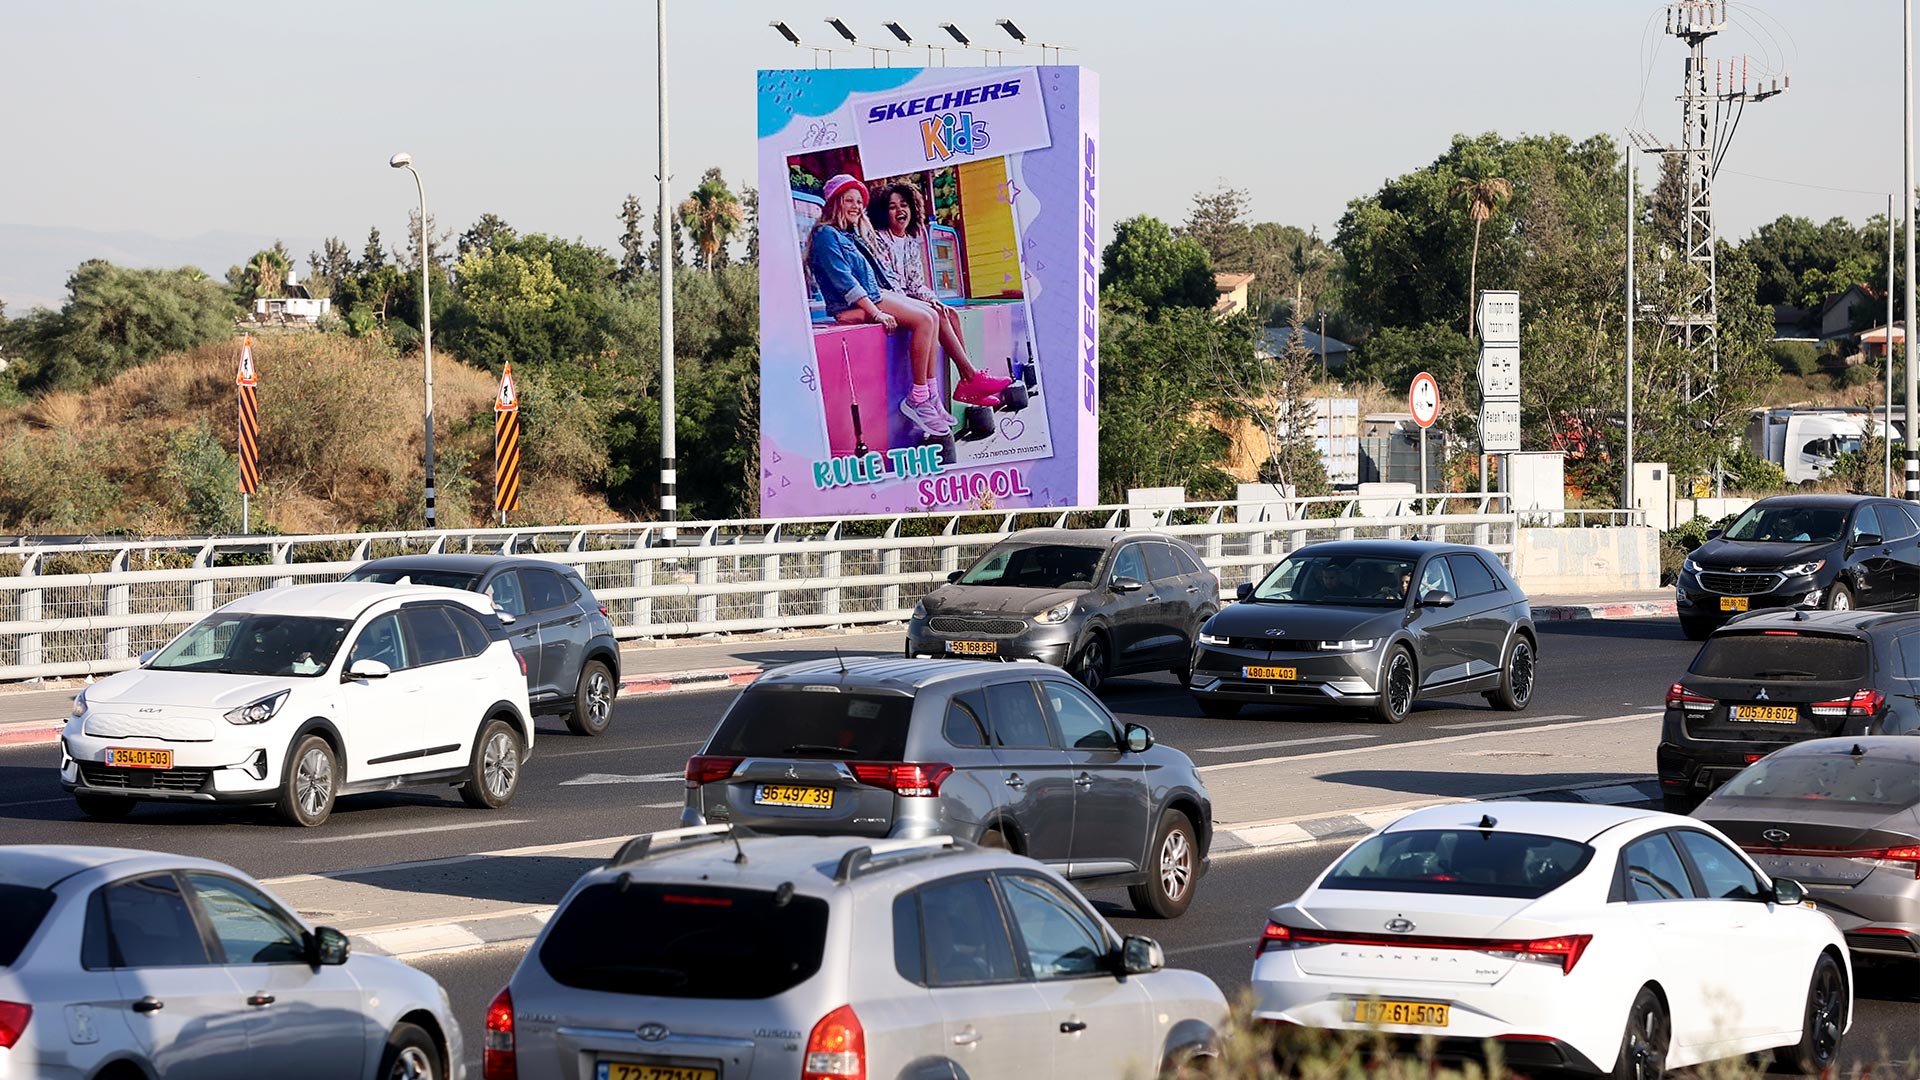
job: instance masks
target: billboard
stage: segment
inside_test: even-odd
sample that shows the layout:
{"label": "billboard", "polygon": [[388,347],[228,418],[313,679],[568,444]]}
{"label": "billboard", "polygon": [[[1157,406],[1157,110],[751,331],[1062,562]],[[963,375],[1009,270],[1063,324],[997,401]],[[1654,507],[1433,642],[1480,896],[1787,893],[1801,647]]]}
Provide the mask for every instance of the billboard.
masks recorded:
{"label": "billboard", "polygon": [[763,70],[757,74],[762,374],[760,512],[766,518],[1086,504],[1097,500],[1098,306],[1097,78],[1077,65],[981,68]]}

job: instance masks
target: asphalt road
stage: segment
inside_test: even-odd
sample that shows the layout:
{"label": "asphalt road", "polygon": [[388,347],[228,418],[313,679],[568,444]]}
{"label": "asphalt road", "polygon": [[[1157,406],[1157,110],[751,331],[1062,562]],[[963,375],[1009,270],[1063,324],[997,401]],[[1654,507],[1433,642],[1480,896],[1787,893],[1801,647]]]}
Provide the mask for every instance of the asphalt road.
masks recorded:
{"label": "asphalt road", "polygon": [[[623,699],[609,733],[595,740],[572,736],[557,721],[543,720],[517,797],[505,811],[468,810],[448,787],[342,797],[325,827],[304,831],[281,825],[267,809],[152,803],[143,805],[125,823],[105,824],[85,820],[58,786],[56,746],[0,748],[0,836],[10,843],[85,843],[156,849],[218,859],[265,878],[614,836],[677,826],[685,760],[706,737],[735,690]],[[1161,742],[1186,750],[1203,769],[1234,763],[1273,762],[1296,756],[1487,735],[1488,753],[1498,753],[1498,732],[1520,727],[1543,728],[1659,709],[1666,689],[1696,650],[1668,619],[1575,622],[1542,627],[1540,682],[1532,706],[1523,714],[1498,713],[1477,696],[1421,703],[1404,725],[1380,726],[1354,714],[1283,706],[1249,707],[1231,721],[1202,718],[1188,694],[1165,675],[1114,680],[1102,697],[1122,721],[1147,724]],[[1355,755],[1327,775],[1383,804],[1448,793],[1456,778],[1444,771],[1369,771],[1365,755]],[[1643,779],[1650,770],[1651,746],[1634,748],[1648,767],[1605,774],[1520,773],[1512,787],[1547,787],[1578,781]],[[1243,781],[1259,771],[1245,768],[1209,776],[1209,786]],[[1291,813],[1285,794],[1275,794],[1269,818]]]}
{"label": "asphalt road", "polygon": [[[1170,922],[1134,916],[1122,891],[1092,891],[1089,896],[1122,934],[1147,934],[1163,943],[1169,966],[1197,970],[1213,979],[1231,999],[1246,988],[1256,939],[1263,926],[1265,910],[1297,895],[1345,846],[1330,843],[1221,859],[1201,882],[1193,905],[1184,917]],[[1843,1048],[1846,1064],[1835,1075],[1845,1076],[1875,1061],[1903,1062],[1920,1051],[1920,999],[1913,992],[1920,974],[1911,971],[1886,977],[1864,975],[1856,1002],[1855,1023]],[[468,1041],[472,1069],[477,1071],[486,1006],[506,983],[525,951],[521,946],[505,946],[417,962],[447,988]],[[1898,995],[1902,986],[1908,991],[1904,1000]]]}

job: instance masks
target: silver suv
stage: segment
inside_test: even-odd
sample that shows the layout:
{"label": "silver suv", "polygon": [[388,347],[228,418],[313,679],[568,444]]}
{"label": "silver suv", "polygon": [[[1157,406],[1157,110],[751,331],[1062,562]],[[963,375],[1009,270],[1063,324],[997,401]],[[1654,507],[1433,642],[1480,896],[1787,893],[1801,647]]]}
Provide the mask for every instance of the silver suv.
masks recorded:
{"label": "silver suv", "polygon": [[763,833],[914,837],[944,834],[1035,858],[1085,886],[1127,886],[1136,909],[1157,917],[1177,917],[1189,907],[1198,878],[1205,872],[1211,835],[1210,798],[1190,758],[1176,749],[1156,745],[1146,726],[1118,724],[1102,703],[1060,668],[1033,663],[861,658],[792,664],[766,672],[737,697],[686,770],[687,798],[681,824],[732,823]]}
{"label": "silver suv", "polygon": [[487,1013],[484,1058],[486,1080],[727,1080],[876,1077],[1140,1077],[1211,1054],[1228,1007],[1218,987],[1197,972],[1162,969],[1162,949],[1148,937],[1120,937],[1062,878],[1031,860],[942,837],[880,842],[847,837],[757,837],[724,825],[643,835],[574,885]]}

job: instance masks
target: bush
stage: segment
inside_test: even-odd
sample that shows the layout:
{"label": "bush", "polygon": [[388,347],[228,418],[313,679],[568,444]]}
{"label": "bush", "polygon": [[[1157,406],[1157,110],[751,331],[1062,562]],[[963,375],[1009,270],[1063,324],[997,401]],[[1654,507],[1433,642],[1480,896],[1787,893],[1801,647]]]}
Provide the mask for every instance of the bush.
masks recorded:
{"label": "bush", "polygon": [[1759,456],[1743,443],[1724,459],[1723,465],[1729,474],[1728,483],[1742,490],[1762,494],[1776,493],[1787,490],[1791,485],[1783,468]]}
{"label": "bush", "polygon": [[1820,354],[1816,345],[1810,342],[1798,341],[1772,341],[1767,344],[1767,356],[1786,374],[1804,376],[1816,373],[1820,365]]}
{"label": "bush", "polygon": [[180,509],[191,529],[204,533],[236,532],[241,520],[238,461],[223,446],[209,423],[203,417],[190,428],[175,431],[161,440],[160,478],[169,490],[171,504]]}
{"label": "bush", "polygon": [[1863,362],[1844,367],[1834,375],[1838,389],[1855,389],[1876,386],[1881,382],[1880,369],[1875,365]]}

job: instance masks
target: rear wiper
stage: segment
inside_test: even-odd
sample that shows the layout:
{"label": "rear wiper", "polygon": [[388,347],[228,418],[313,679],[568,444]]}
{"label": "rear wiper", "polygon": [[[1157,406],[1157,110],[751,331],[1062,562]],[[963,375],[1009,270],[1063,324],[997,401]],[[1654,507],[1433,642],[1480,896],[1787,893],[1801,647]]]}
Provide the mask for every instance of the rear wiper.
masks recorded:
{"label": "rear wiper", "polygon": [[1794,669],[1770,669],[1756,672],[1753,677],[1758,678],[1783,677],[1806,678],[1818,678],[1816,672]]}
{"label": "rear wiper", "polygon": [[848,758],[858,758],[864,756],[861,752],[849,748],[820,744],[795,744],[786,747],[783,752],[787,754],[819,754],[837,756]]}

